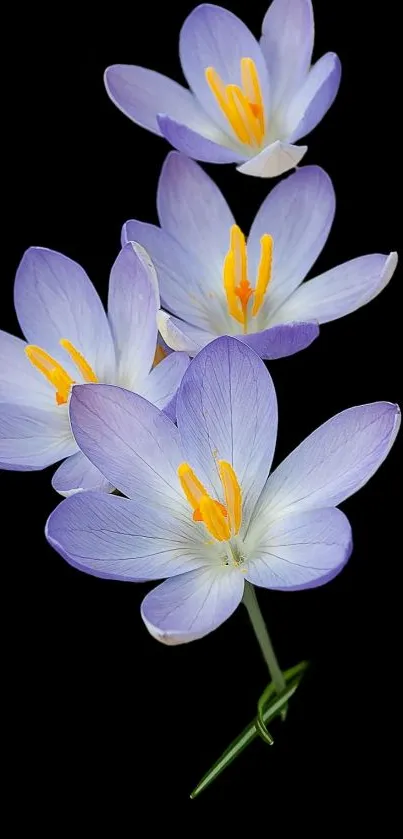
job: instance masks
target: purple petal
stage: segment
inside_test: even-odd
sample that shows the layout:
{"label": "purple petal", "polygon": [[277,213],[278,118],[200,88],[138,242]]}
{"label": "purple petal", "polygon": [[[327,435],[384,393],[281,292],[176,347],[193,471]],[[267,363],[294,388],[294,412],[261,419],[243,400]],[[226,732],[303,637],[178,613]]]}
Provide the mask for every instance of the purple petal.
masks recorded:
{"label": "purple petal", "polygon": [[230,11],[211,4],[201,4],[189,14],[182,27],[180,35],[180,56],[183,72],[189,84],[206,113],[227,133],[232,133],[228,122],[211,91],[205,78],[205,69],[211,65],[219,74],[224,84],[232,84],[241,85],[241,58],[250,57],[255,63],[259,78],[263,97],[267,107],[269,100],[269,82],[266,64],[260,46],[246,25]]}
{"label": "purple petal", "polygon": [[138,392],[139,394],[162,410],[165,409],[174,398],[190,361],[189,356],[182,352],[171,353],[154,367],[142,384]]}
{"label": "purple petal", "polygon": [[390,280],[395,270],[398,258],[396,253],[392,253],[388,256],[375,254],[357,258],[341,265],[301,285],[276,312],[274,318],[275,322],[282,322],[297,318],[316,318],[319,323],[324,323],[344,316],[364,305],[380,293]]}
{"label": "purple petal", "polygon": [[56,407],[55,396],[55,391],[29,361],[25,353],[26,343],[20,339],[0,330],[0,403],[4,402],[30,406],[44,409]]}
{"label": "purple petal", "polygon": [[122,234],[122,239],[138,242],[146,248],[156,268],[160,287],[161,300],[164,306],[183,319],[201,328],[208,328],[210,316],[211,301],[208,297],[208,286],[205,282],[203,267],[199,264],[195,257],[183,249],[180,244],[162,229],[154,225],[130,219],[125,225]]}
{"label": "purple petal", "polygon": [[269,514],[251,525],[248,540],[253,547],[253,559],[248,563],[245,575],[247,580],[256,585],[279,590],[298,590],[320,586],[331,580],[340,572],[351,555],[352,547],[351,527],[345,515],[339,509],[329,508],[291,513],[273,521]]}
{"label": "purple petal", "polygon": [[178,152],[170,152],[163,165],[158,185],[157,204],[161,227],[172,236],[190,253],[194,254],[199,263],[203,265],[208,276],[221,276],[224,259],[228,250],[230,229],[235,222],[227,203],[217,186],[198,164]]}
{"label": "purple petal", "polygon": [[260,45],[266,61],[269,73],[273,111],[285,106],[294,93],[298,90],[308,73],[310,65],[314,40],[314,25],[312,5],[311,0],[273,0],[269,7],[262,24],[262,36]]}
{"label": "purple petal", "polygon": [[[196,131],[186,125],[181,121],[172,118],[164,113],[160,113],[157,118],[160,133],[179,151],[190,157],[200,161],[216,163],[239,163],[247,158],[241,151],[234,150],[224,143],[230,143],[229,139],[217,132]],[[214,136],[209,139],[210,132]]]}
{"label": "purple petal", "polygon": [[192,93],[181,85],[169,78],[157,72],[142,67],[130,65],[114,65],[106,69],[104,79],[107,92],[114,104],[127,116],[138,124],[159,135],[162,135],[157,120],[157,114],[166,113],[179,121],[192,126],[197,130],[203,126],[207,121]]}
{"label": "purple petal", "polygon": [[176,470],[184,458],[181,450],[178,430],[172,422],[154,406],[138,395],[118,387],[105,385],[74,386],[70,403],[71,426],[79,447],[110,482],[125,495],[168,510],[180,513],[184,511],[188,518],[188,507],[181,490]]}
{"label": "purple petal", "polygon": [[25,252],[17,271],[14,290],[15,306],[21,328],[28,342],[40,346],[63,364],[74,376],[78,373],[59,343],[62,338],[69,340],[83,355],[101,380],[113,376],[115,365],[113,342],[108,322],[100,299],[84,270],[75,262],[60,253],[43,248],[32,247]]}
{"label": "purple petal", "polygon": [[307,146],[300,146],[278,140],[276,140],[262,149],[259,153],[237,167],[238,171],[244,174],[263,178],[276,177],[284,173],[297,166],[307,150]]}
{"label": "purple petal", "polygon": [[241,601],[243,595],[244,581],[242,574],[236,569],[227,570],[223,567],[196,570],[167,580],[148,594],[143,601],[141,609],[142,617],[147,628],[153,637],[165,644],[170,645],[185,643],[201,638],[221,625],[235,610]]}
{"label": "purple petal", "polygon": [[74,495],[62,502],[51,515],[46,525],[46,536],[51,545],[73,566],[95,576],[128,581],[137,581],[161,578],[178,574],[200,567],[201,563],[206,561],[206,556],[198,553],[198,543],[189,541],[195,528],[191,520],[187,526],[167,517],[166,513],[128,499],[96,492],[88,492]]}
{"label": "purple petal", "polygon": [[222,500],[222,489],[216,465],[217,459],[222,459],[232,464],[241,487],[243,500],[242,529],[247,528],[248,520],[267,478],[274,451],[277,429],[277,402],[272,380],[261,359],[248,346],[233,338],[221,337],[212,342],[199,353],[190,365],[184,376],[177,398],[177,422],[186,459],[209,491],[213,490],[217,499]]}
{"label": "purple petal", "polygon": [[187,323],[169,315],[166,311],[160,310],[158,314],[158,323],[159,329],[163,338],[172,349],[185,352],[192,356],[196,355],[200,350],[216,337],[212,333],[194,327]]}
{"label": "purple petal", "polygon": [[341,76],[341,65],[338,56],[333,53],[327,53],[311,69],[305,82],[291,101],[285,117],[285,129],[289,135],[290,142],[296,142],[313,130],[323,117],[332,104],[338,92]]}
{"label": "purple petal", "polygon": [[320,507],[336,506],[363,486],[377,470],[386,457],[394,441],[400,425],[400,411],[398,406],[387,402],[379,402],[347,409],[329,420],[317,429],[290,454],[270,476],[255,513],[256,520],[263,509],[269,509],[272,516],[296,511],[300,512]]}
{"label": "purple petal", "polygon": [[[252,277],[256,276],[260,258],[260,238],[266,233],[272,235],[274,244],[272,276],[267,294],[267,300],[270,305],[270,310],[274,311],[302,281],[316,260],[323,248],[331,229],[335,210],[335,195],[331,180],[321,168],[316,166],[307,166],[301,168],[281,182],[270,192],[258,211],[251,228],[248,240],[248,258],[249,270]],[[297,317],[292,320],[302,320],[311,319]]]}
{"label": "purple petal", "polygon": [[42,469],[74,453],[78,449],[71,434],[68,418],[68,413],[65,406],[55,406],[46,410],[26,405],[1,403],[0,408],[0,468],[9,470],[26,471]]}
{"label": "purple petal", "polygon": [[66,497],[75,493],[90,490],[96,490],[107,493],[111,492],[114,488],[80,450],[66,459],[59,467],[53,476],[52,483],[53,488],[60,494]]}
{"label": "purple petal", "polygon": [[130,389],[137,390],[146,378],[152,366],[157,342],[157,310],[158,306],[152,279],[144,263],[129,242],[120,252],[111,270],[108,297],[108,314],[114,339],[118,372],[118,381]]}
{"label": "purple petal", "polygon": [[301,323],[289,323],[276,326],[258,333],[254,333],[243,336],[237,336],[237,339],[245,343],[250,347],[263,359],[276,359],[292,355],[307,347],[318,337],[319,328],[316,322]]}

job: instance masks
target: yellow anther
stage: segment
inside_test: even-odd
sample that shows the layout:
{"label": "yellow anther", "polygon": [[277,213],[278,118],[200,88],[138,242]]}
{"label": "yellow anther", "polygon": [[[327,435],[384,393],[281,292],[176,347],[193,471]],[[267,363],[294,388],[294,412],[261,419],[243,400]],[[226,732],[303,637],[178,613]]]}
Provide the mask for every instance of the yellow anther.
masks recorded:
{"label": "yellow anther", "polygon": [[73,362],[86,382],[97,383],[98,379],[91,367],[81,353],[75,348],[71,342],[66,339],[61,339],[59,343],[66,351],[70,356]]}
{"label": "yellow anther", "polygon": [[238,480],[231,464],[220,459],[217,463],[222,486],[225,504],[211,497],[188,463],[184,462],[179,466],[177,472],[182,489],[193,511],[193,520],[203,522],[210,534],[218,541],[226,541],[239,532],[242,518],[242,512],[241,491]]}
{"label": "yellow anther", "polygon": [[59,405],[67,402],[71,387],[74,381],[61,365],[40,347],[33,345],[29,345],[25,348],[25,352],[29,360],[45,377],[56,390],[56,401]]}
{"label": "yellow anther", "polygon": [[159,344],[158,344],[156,348],[152,367],[154,368],[156,366],[167,356],[167,353],[165,349]]}
{"label": "yellow anther", "polygon": [[273,248],[273,239],[269,234],[265,234],[260,238],[261,250],[261,254],[258,268],[257,279],[252,310],[252,316],[255,316],[259,311],[261,307],[271,278],[272,270]]}
{"label": "yellow anther", "polygon": [[241,86],[234,84],[225,84],[217,72],[213,67],[207,67],[205,71],[205,78],[218,104],[229,123],[236,137],[241,143],[256,148],[262,145],[265,133],[265,121],[264,106],[258,73],[254,62],[251,58],[245,57],[240,61],[241,77]]}
{"label": "yellow anther", "polygon": [[223,282],[227,300],[228,313],[243,326],[243,332],[246,333],[248,328],[248,307],[249,301],[253,296],[253,305],[249,314],[253,317],[257,315],[261,307],[271,278],[273,250],[273,239],[269,234],[265,234],[260,238],[261,252],[255,290],[251,286],[248,276],[247,253],[246,243],[244,235],[237,225],[232,225],[230,232],[230,247],[223,264]]}
{"label": "yellow anther", "polygon": [[226,508],[228,516],[228,520],[232,533],[236,535],[239,531],[242,518],[242,499],[240,486],[235,472],[231,464],[219,459],[218,463],[220,479],[223,487]]}
{"label": "yellow anther", "polygon": [[227,518],[218,504],[207,494],[200,499],[200,511],[201,517],[207,529],[216,540],[221,541],[228,541],[231,536],[230,526]]}
{"label": "yellow anther", "polygon": [[[25,348],[25,352],[30,362],[43,374],[50,384],[54,387],[56,392],[55,397],[58,405],[66,404],[68,400],[71,388],[75,381],[66,371],[61,364],[41,348],[35,345],[29,345]],[[81,353],[66,339],[61,339],[60,344],[67,351],[83,378],[87,382],[97,382],[98,380],[93,370]]]}

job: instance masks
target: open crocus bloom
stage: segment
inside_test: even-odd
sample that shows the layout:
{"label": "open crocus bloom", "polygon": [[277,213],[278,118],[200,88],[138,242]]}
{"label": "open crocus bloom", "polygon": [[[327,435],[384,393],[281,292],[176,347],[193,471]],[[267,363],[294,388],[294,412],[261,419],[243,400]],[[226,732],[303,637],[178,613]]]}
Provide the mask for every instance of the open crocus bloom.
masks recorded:
{"label": "open crocus bloom", "polygon": [[87,275],[79,265],[60,253],[37,247],[28,249],[20,263],[15,280],[15,307],[20,326],[28,342],[0,331],[0,468],[12,470],[37,470],[66,458],[53,477],[53,487],[62,494],[94,488],[109,491],[113,488],[79,449],[71,431],[69,416],[70,393],[73,384],[104,382],[118,384],[138,392],[160,407],[169,409],[189,359],[184,353],[172,353],[152,369],[157,343],[156,315],[159,303],[154,269],[142,248],[129,244],[120,252],[111,270],[108,300],[108,315]]}
{"label": "open crocus bloom", "polygon": [[314,26],[311,0],[273,0],[263,21],[260,45],[244,23],[230,12],[216,5],[202,4],[192,11],[183,25],[180,35],[180,60],[190,91],[159,73],[137,66],[115,65],[106,69],[105,80],[107,92],[114,103],[136,123],[164,137],[177,149],[198,160],[219,163],[235,162],[242,173],[263,177],[277,176],[297,165],[308,148],[295,144],[318,124],[333,102],[339,88],[341,69],[336,54],[328,53],[311,66],[314,37]]}
{"label": "open crocus bloom", "polygon": [[138,395],[106,386],[74,387],[71,402],[71,423],[78,443],[95,465],[127,498],[90,492],[68,498],[51,514],[47,524],[47,538],[56,550],[75,567],[101,577],[131,581],[169,578],[145,597],[141,614],[152,636],[168,644],[184,643],[206,635],[230,616],[242,599],[245,579],[259,586],[282,590],[296,590],[321,585],[334,577],[347,561],[352,549],[351,529],[347,517],[335,506],[363,486],[386,457],[398,430],[400,415],[398,407],[385,401],[348,409],[318,428],[268,477],[276,440],[277,424],[277,402],[272,380],[259,356],[246,345],[228,336],[210,343],[189,365],[177,395],[177,426],[163,413]]}
{"label": "open crocus bloom", "polygon": [[278,184],[265,199],[252,224],[247,243],[219,189],[197,163],[176,152],[171,152],[164,163],[158,185],[157,205],[161,227],[132,220],[123,225],[122,241],[138,241],[147,249],[157,269],[162,304],[170,313],[160,312],[158,320],[161,334],[170,347],[194,354],[218,335],[233,335],[252,346],[261,357],[269,359],[289,355],[307,346],[318,334],[318,324],[342,317],[375,297],[390,280],[397,263],[397,255],[372,254],[349,261],[307,282],[302,283],[324,246],[334,218],[335,198],[331,181],[323,170],[315,166],[303,167]]}

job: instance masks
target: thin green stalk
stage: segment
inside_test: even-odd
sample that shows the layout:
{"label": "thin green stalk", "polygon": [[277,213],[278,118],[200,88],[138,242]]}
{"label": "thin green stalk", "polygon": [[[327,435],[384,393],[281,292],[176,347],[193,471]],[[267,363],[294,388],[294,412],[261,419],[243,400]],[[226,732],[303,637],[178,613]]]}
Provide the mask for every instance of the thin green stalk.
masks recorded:
{"label": "thin green stalk", "polygon": [[281,693],[286,688],[286,683],[278,662],[268,633],[257,599],[253,585],[246,581],[244,591],[243,602],[247,610],[257,639],[277,693]]}

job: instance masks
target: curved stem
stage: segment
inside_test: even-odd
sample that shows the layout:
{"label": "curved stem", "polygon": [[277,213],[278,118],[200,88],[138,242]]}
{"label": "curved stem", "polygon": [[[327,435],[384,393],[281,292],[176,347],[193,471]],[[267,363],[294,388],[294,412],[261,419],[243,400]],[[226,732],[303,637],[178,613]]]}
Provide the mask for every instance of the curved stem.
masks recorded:
{"label": "curved stem", "polygon": [[268,633],[257,599],[253,585],[246,581],[243,598],[243,602],[247,610],[257,639],[277,693],[279,693],[285,689],[286,683],[278,662]]}

